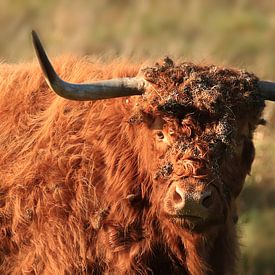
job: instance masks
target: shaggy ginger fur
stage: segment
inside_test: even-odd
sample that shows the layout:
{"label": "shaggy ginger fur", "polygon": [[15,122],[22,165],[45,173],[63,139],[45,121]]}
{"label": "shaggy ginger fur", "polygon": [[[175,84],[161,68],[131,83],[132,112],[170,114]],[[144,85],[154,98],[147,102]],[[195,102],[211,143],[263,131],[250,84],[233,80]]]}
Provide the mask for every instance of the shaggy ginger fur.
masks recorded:
{"label": "shaggy ginger fur", "polygon": [[[0,274],[190,274],[194,275],[211,274],[233,274],[237,252],[235,228],[232,218],[235,212],[234,201],[241,189],[254,157],[252,134],[260,119],[263,103],[256,90],[257,77],[246,73],[214,67],[202,67],[187,63],[176,65],[168,59],[162,64],[139,72],[141,66],[119,61],[107,64],[64,56],[53,63],[62,78],[71,82],[82,82],[99,79],[105,79],[143,74],[152,84],[143,96],[88,102],[73,102],[57,97],[48,87],[37,64],[9,65],[1,64],[0,72]],[[222,223],[193,231],[166,216],[165,209],[169,209],[170,183],[176,180],[183,180],[187,188],[207,188],[210,179],[216,186],[224,219]],[[156,141],[154,126],[159,119],[164,133],[173,133],[166,143]],[[254,116],[247,116],[252,110]]]}

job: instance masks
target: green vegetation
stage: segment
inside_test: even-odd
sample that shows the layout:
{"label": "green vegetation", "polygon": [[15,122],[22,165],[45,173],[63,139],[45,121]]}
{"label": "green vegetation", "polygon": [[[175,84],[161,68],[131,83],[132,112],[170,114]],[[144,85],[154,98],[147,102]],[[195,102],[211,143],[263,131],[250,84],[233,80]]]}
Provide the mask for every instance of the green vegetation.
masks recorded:
{"label": "green vegetation", "polygon": [[[68,52],[80,55],[93,54],[109,58],[115,56],[129,57],[133,60],[148,59],[154,60],[168,55],[176,59],[205,63],[214,63],[226,66],[240,67],[252,71],[262,78],[275,79],[275,2],[268,0],[200,0],[181,1],[177,0],[162,1],[152,0],[89,0],[62,0],[58,1],[52,0],[37,1],[33,0],[0,0],[0,60],[7,62],[18,62],[32,59],[34,55],[30,40],[30,29],[36,29],[40,34],[51,56]],[[275,126],[275,104],[268,104],[265,114],[268,123],[266,127],[260,126],[255,136],[257,156],[253,168],[252,174],[247,180],[246,186],[240,198],[240,209],[241,215],[239,224],[242,248],[242,260],[240,266],[240,273],[252,275],[265,274],[275,274],[275,131],[271,128]]]}

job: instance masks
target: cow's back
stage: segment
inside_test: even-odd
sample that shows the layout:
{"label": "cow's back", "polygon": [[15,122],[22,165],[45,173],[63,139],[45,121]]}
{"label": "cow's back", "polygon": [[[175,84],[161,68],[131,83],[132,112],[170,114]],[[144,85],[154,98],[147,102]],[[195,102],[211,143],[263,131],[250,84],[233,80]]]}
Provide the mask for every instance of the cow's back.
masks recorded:
{"label": "cow's back", "polygon": [[[93,245],[95,241],[97,224],[104,210],[97,196],[100,188],[95,189],[95,185],[104,187],[104,179],[105,165],[103,153],[99,147],[100,142],[96,136],[96,132],[100,130],[102,121],[108,118],[108,111],[112,106],[112,101],[98,102],[75,102],[62,99],[57,96],[48,88],[36,63],[17,65],[0,65],[0,209],[0,272],[7,274],[11,272],[29,272],[33,271],[37,273],[57,274],[85,271],[93,260]],[[123,66],[116,62],[105,66],[96,61],[91,63],[85,59],[78,59],[71,57],[63,57],[55,61],[56,69],[64,79],[74,82],[83,82],[88,80],[135,75],[137,71],[137,66]],[[121,100],[116,100],[113,105],[119,111],[118,105]]]}

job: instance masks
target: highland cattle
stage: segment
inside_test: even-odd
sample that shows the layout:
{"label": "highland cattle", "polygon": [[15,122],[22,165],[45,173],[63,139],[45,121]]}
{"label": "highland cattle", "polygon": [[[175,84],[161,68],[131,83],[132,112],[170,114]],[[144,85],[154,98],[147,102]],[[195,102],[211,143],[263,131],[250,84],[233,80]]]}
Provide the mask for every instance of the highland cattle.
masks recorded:
{"label": "highland cattle", "polygon": [[185,62],[177,63],[168,58],[149,68],[119,60],[105,64],[85,58],[64,57],[53,60],[55,70],[48,59],[37,34],[33,31],[33,42],[44,76],[36,63],[14,65],[0,64],[0,270],[2,274],[234,274],[238,254],[238,244],[236,230],[237,215],[235,201],[241,190],[254,158],[253,133],[257,126],[263,123],[262,114],[265,100],[275,100],[274,83],[261,81],[253,74],[244,71],[213,66],[200,66]]}

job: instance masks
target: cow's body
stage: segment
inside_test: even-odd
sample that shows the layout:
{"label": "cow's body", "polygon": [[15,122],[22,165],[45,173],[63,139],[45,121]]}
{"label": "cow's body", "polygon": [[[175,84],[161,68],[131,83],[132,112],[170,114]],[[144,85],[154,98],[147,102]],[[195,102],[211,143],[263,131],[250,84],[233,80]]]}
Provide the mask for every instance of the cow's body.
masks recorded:
{"label": "cow's body", "polygon": [[[45,83],[37,64],[9,66],[2,64],[0,70],[0,268],[2,274],[184,274],[205,274],[211,271],[215,274],[230,274],[234,271],[237,249],[234,219],[234,201],[240,191],[253,159],[252,133],[258,123],[264,102],[255,95],[251,96],[256,79],[252,76],[230,71],[224,73],[224,78],[232,79],[232,89],[244,89],[240,93],[247,92],[247,97],[256,99],[249,102],[237,97],[236,104],[227,105],[212,93],[213,104],[206,98],[196,105],[208,119],[201,121],[201,116],[192,117],[194,113],[193,107],[178,115],[179,110],[162,110],[168,107],[160,100],[167,100],[171,91],[166,86],[174,83],[157,81],[147,95],[90,102],[76,102],[62,99],[53,94]],[[227,186],[216,188],[221,194],[222,207],[217,207],[223,220],[213,225],[193,230],[165,216],[161,201],[165,201],[165,213],[170,211],[165,195],[170,193],[168,181],[175,176],[168,168],[172,163],[176,176],[186,180],[185,185],[194,189],[203,187],[203,179],[214,181]],[[57,70],[63,78],[75,82],[82,82],[86,80],[130,76],[138,74],[139,66],[115,62],[107,65],[71,58],[62,58],[55,63]],[[178,163],[164,145],[156,144],[152,137],[152,131],[158,130],[159,125],[155,125],[156,117],[165,118],[165,123],[179,127],[176,121],[182,120],[181,129],[174,129],[175,133],[187,137],[180,140],[181,150],[182,166],[177,168]],[[217,175],[212,174],[215,169],[212,155],[217,155],[216,151],[210,151],[210,144],[215,145],[214,132],[205,130],[209,125],[221,135],[217,139],[226,149],[220,149],[217,171]],[[166,72],[175,65],[167,64],[145,72],[146,77],[153,83],[156,77],[161,77],[161,69]],[[188,82],[197,75],[174,76],[175,82],[181,78]],[[191,152],[196,147],[198,152],[196,157],[186,156],[189,144]],[[219,112],[224,112],[224,124],[220,123]],[[253,106],[254,114],[249,118],[248,113]],[[240,82],[235,82],[234,74],[240,78]],[[153,97],[162,93],[157,102]],[[171,139],[168,147],[175,148]],[[217,84],[214,77],[212,87]],[[175,87],[182,85],[179,80]],[[228,99],[232,100],[232,95],[228,95]],[[232,129],[223,130],[227,126]]]}

